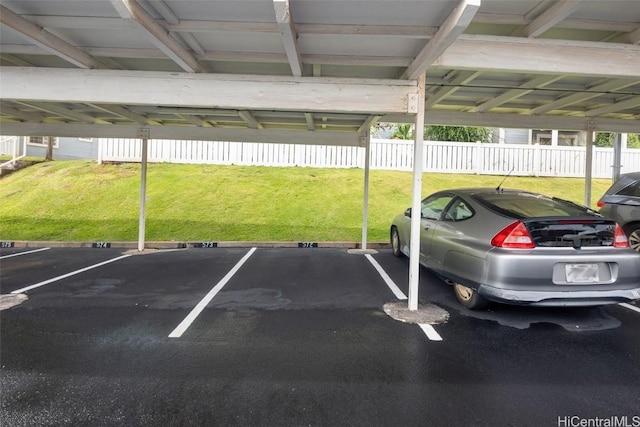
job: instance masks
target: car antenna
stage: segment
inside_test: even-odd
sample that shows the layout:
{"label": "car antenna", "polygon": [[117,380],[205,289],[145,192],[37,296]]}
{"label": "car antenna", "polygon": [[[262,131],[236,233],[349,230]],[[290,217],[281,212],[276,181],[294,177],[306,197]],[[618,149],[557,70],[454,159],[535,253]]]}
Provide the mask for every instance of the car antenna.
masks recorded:
{"label": "car antenna", "polygon": [[514,165],[509,172],[502,180],[496,188],[495,190],[498,192],[502,192],[502,188],[501,188],[506,179],[510,176],[513,171],[515,167],[515,165]]}

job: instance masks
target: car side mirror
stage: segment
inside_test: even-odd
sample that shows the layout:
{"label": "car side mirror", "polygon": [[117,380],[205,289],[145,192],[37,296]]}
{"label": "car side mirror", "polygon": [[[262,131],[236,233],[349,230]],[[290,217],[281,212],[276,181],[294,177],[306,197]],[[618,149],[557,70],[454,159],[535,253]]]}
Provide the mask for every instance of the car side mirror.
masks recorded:
{"label": "car side mirror", "polygon": [[411,216],[411,214],[412,208],[407,208],[404,213],[405,216],[410,218]]}

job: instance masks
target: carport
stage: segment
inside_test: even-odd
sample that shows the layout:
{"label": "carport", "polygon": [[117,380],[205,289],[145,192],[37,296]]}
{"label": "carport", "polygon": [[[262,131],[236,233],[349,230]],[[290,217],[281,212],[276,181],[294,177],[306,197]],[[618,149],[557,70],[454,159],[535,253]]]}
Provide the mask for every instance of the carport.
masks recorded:
{"label": "carport", "polygon": [[[640,3],[624,1],[463,0],[371,1],[287,0],[195,1],[98,0],[89,2],[57,0],[44,2],[5,0],[0,7],[0,134],[7,135],[141,138],[143,145],[139,248],[144,250],[146,159],[147,139],[178,139],[349,145],[368,150],[370,126],[376,122],[414,123],[417,129],[433,124],[580,130],[588,132],[585,199],[590,201],[591,157],[594,131],[640,132]],[[419,218],[413,216],[409,308],[417,309]],[[414,162],[412,208],[419,209],[422,190],[422,161]],[[362,250],[367,248],[368,163],[364,172]],[[422,160],[422,135],[417,133],[413,158]]]}

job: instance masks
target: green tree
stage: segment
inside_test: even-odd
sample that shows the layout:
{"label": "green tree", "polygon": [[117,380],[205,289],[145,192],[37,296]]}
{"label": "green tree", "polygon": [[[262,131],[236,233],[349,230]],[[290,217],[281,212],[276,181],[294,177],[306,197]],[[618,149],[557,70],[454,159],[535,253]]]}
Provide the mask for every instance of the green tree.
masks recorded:
{"label": "green tree", "polygon": [[[598,132],[594,141],[594,145],[598,147],[612,147],[614,143],[615,139],[615,133],[607,132]],[[640,135],[631,133],[627,135],[627,147],[632,148],[640,148]]]}
{"label": "green tree", "polygon": [[395,139],[410,140],[414,138],[413,125],[409,124],[398,124],[397,128],[393,134],[392,133],[392,138]]}
{"label": "green tree", "polygon": [[490,128],[484,127],[456,126],[448,126],[430,125],[425,127],[424,135],[425,139],[440,141],[473,142],[479,141],[485,143],[492,142],[493,138],[493,132]]}

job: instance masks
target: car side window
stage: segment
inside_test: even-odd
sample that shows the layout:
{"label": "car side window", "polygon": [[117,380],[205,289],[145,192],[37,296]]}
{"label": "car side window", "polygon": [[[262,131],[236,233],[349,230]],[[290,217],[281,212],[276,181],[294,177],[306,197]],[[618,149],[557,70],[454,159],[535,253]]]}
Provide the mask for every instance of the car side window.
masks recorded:
{"label": "car side window", "polygon": [[454,197],[450,195],[435,195],[423,200],[421,208],[421,212],[422,218],[434,220],[439,220],[441,217],[443,212],[447,206]]}
{"label": "car side window", "polygon": [[444,220],[453,221],[461,221],[469,218],[473,216],[474,212],[463,199],[458,198],[449,207],[445,213]]}
{"label": "car side window", "polygon": [[631,196],[636,197],[640,197],[640,181],[636,181],[622,189],[617,193],[620,195]]}

